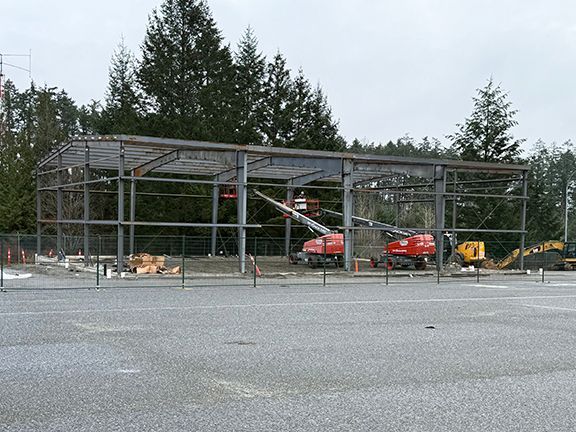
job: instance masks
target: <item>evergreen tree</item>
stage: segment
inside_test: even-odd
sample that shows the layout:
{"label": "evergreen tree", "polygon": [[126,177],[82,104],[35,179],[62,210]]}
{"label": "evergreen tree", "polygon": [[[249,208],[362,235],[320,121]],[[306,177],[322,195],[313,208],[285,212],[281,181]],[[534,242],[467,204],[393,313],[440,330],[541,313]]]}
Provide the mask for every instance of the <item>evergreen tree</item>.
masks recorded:
{"label": "evergreen tree", "polygon": [[[104,122],[103,117],[104,114],[101,105],[99,101],[92,100],[89,104],[81,106],[78,111],[79,134],[87,135],[105,133],[105,128],[103,125]],[[137,133],[139,131],[132,131]]]}
{"label": "evergreen tree", "polygon": [[452,142],[455,149],[464,160],[474,160],[486,162],[498,162],[509,163],[514,161],[520,153],[520,146],[523,141],[515,139],[511,133],[511,129],[518,124],[515,118],[517,111],[512,109],[512,104],[508,100],[508,94],[503,91],[498,84],[497,87],[491,78],[485,87],[477,90],[478,96],[473,98],[474,108],[470,117],[465,120],[464,124],[458,124],[459,131],[448,137]]}
{"label": "evergreen tree", "polygon": [[290,72],[286,65],[286,59],[278,52],[267,66],[264,87],[265,91],[264,110],[264,118],[261,127],[264,134],[264,144],[271,146],[284,146],[287,140],[291,126],[291,114],[288,109],[288,105],[291,92],[291,81]]}
{"label": "evergreen tree", "polygon": [[331,109],[329,106],[320,86],[317,86],[310,96],[308,102],[308,110],[310,118],[308,137],[311,147],[318,150],[333,151],[343,151],[346,147],[346,141],[339,133],[337,122],[333,120]]}
{"label": "evergreen tree", "polygon": [[262,144],[263,139],[259,126],[264,117],[263,109],[264,97],[264,79],[266,64],[264,56],[258,50],[258,42],[251,28],[248,27],[239,43],[235,57],[236,75],[236,113],[238,121],[236,136],[236,141],[245,144]]}
{"label": "evergreen tree", "polygon": [[146,36],[142,48],[142,59],[138,75],[139,81],[151,106],[154,133],[169,136],[226,141],[232,140],[234,133],[234,124],[230,109],[234,94],[233,65],[229,48],[222,45],[222,37],[204,0],[165,0],[159,10],[154,10],[149,20]]}
{"label": "evergreen tree", "polygon": [[122,39],[115,51],[112,58],[109,70],[109,80],[105,100],[105,108],[100,117],[100,122],[95,115],[97,112],[97,107],[93,106],[85,110],[85,114],[91,114],[93,122],[95,119],[100,126],[101,133],[134,133],[138,131],[139,127],[139,121],[142,111],[142,101],[137,87],[136,74],[136,63],[133,55],[127,47]]}

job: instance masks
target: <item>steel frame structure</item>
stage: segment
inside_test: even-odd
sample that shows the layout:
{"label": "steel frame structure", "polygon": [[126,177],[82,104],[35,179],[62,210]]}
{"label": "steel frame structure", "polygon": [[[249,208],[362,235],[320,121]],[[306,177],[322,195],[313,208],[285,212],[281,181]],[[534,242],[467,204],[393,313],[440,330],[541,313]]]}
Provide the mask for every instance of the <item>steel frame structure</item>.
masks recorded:
{"label": "steel frame structure", "polygon": [[[117,226],[117,261],[123,263],[125,227],[129,228],[129,252],[134,253],[134,239],[137,226],[211,227],[211,253],[216,256],[217,228],[238,228],[239,272],[246,272],[246,229],[261,226],[247,223],[248,186],[272,184],[248,181],[254,179],[274,181],[273,186],[285,188],[287,201],[293,199],[295,188],[314,188],[327,187],[312,184],[318,181],[335,183],[334,188],[342,191],[342,225],[345,241],[344,261],[346,270],[350,270],[353,253],[353,239],[355,228],[352,221],[355,194],[362,192],[392,193],[399,205],[403,202],[432,202],[435,209],[435,227],[426,231],[443,232],[482,231],[470,228],[456,228],[456,197],[478,197],[520,200],[519,229],[498,231],[519,234],[521,250],[525,245],[528,166],[472,162],[467,161],[426,159],[364,154],[331,152],[124,135],[76,136],[42,160],[37,167],[37,253],[41,253],[41,235],[45,224],[56,224],[58,251],[62,247],[63,227],[66,223],[83,225],[85,261],[89,261],[89,247],[90,227],[94,225]],[[137,185],[143,181],[207,184],[212,185],[212,215],[210,223],[136,221]],[[502,175],[506,177],[492,180],[478,180],[479,185],[492,182],[502,184],[521,183],[520,194],[459,193],[457,189],[457,176],[462,172]],[[98,183],[116,184],[117,216],[116,220],[94,220],[90,210],[91,186]],[[219,187],[224,184],[235,185],[237,189],[237,224],[218,224]],[[83,194],[83,219],[68,219],[63,213],[63,195],[71,191]],[[424,179],[427,183],[382,188],[377,185],[391,175]],[[42,207],[45,192],[51,192],[56,198],[56,219],[43,218]],[[74,169],[82,170],[82,180],[65,182],[64,173]],[[451,229],[445,226],[447,200],[453,202],[453,223]],[[288,217],[285,222],[285,245],[287,255],[290,247],[291,221]],[[437,264],[442,266],[443,236],[437,235]],[[124,215],[125,189],[129,185],[129,218]],[[447,190],[449,173],[454,182],[452,191]],[[172,177],[151,177],[149,173],[161,173]],[[418,191],[421,186],[432,186],[432,190]],[[426,199],[418,198],[418,194],[426,195]],[[522,253],[519,266],[523,269]],[[405,199],[415,194],[416,199]],[[91,175],[97,169],[98,177]]]}

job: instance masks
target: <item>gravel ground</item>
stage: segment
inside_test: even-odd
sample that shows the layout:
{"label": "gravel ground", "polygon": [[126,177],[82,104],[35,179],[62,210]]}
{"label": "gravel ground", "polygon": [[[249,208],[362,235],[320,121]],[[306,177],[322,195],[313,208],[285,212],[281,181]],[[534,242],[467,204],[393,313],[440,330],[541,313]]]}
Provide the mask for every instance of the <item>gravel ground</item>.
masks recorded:
{"label": "gravel ground", "polygon": [[326,287],[315,285],[269,285],[259,288],[215,285],[182,290],[168,287],[129,289],[7,291],[0,296],[0,431],[270,431],[279,430],[302,431],[504,431],[575,431],[576,417],[573,406],[576,395],[576,283],[571,273],[564,273],[545,285],[530,279],[496,283],[461,280],[436,285],[433,278],[417,284],[407,277],[388,287],[380,283],[343,283]]}

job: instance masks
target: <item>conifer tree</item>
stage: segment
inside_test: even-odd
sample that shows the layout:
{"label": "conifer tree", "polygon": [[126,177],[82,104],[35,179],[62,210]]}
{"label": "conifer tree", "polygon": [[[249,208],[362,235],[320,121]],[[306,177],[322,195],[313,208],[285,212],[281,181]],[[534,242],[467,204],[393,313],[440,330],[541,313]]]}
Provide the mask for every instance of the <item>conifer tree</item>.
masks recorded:
{"label": "conifer tree", "polygon": [[[114,52],[109,70],[109,80],[105,98],[105,108],[102,113],[100,127],[102,133],[133,133],[138,132],[139,121],[142,111],[142,104],[140,95],[137,87],[136,74],[136,64],[134,56],[126,46],[123,38]],[[97,111],[94,105],[90,111],[93,116]]]}
{"label": "conifer tree", "polygon": [[291,125],[291,114],[288,107],[292,83],[289,70],[286,65],[286,61],[282,54],[278,52],[267,66],[264,87],[265,91],[264,110],[264,116],[261,127],[264,134],[264,144],[271,146],[283,146],[286,144]]}
{"label": "conifer tree", "polygon": [[474,108],[470,117],[462,124],[457,125],[459,129],[455,134],[448,136],[457,152],[461,155],[462,159],[489,162],[498,162],[509,163],[514,161],[520,153],[520,146],[523,141],[515,139],[511,133],[511,129],[518,124],[515,118],[517,110],[512,109],[512,105],[508,98],[508,94],[503,91],[499,85],[495,85],[491,77],[486,86],[477,90],[478,96],[473,98]]}
{"label": "conifer tree", "polygon": [[165,0],[158,10],[154,10],[149,19],[147,31],[142,48],[142,59],[138,74],[139,81],[147,97],[156,125],[155,132],[162,135],[189,138],[229,141],[233,136],[233,120],[230,109],[234,95],[233,68],[231,54],[228,47],[222,45],[222,37],[204,0]]}
{"label": "conifer tree", "polygon": [[258,50],[258,43],[252,29],[248,26],[240,41],[235,55],[236,77],[236,101],[235,106],[237,118],[237,130],[236,141],[245,144],[262,144],[263,137],[260,131],[260,125],[264,117],[264,79],[266,64],[264,56]]}

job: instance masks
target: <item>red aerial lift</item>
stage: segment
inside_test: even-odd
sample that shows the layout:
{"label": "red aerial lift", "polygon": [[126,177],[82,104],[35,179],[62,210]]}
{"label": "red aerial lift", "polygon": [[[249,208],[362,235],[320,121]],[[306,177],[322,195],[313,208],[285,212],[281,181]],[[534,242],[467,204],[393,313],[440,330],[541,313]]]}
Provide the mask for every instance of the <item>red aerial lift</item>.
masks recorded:
{"label": "red aerial lift", "polygon": [[[414,266],[416,270],[425,270],[429,256],[434,256],[436,248],[433,236],[428,234],[419,234],[411,230],[406,230],[384,223],[353,216],[352,221],[360,226],[376,227],[390,235],[401,236],[406,238],[386,244],[380,257],[371,259],[371,266],[376,267],[381,263],[387,263],[389,269]],[[344,264],[344,243],[343,234],[335,232],[315,221],[301,214],[295,210],[255,190],[257,195],[274,205],[282,213],[307,226],[314,232],[321,234],[318,238],[305,242],[301,252],[294,253],[289,256],[290,263],[295,264],[302,262],[307,263],[313,269],[325,262],[335,264],[338,268]],[[333,211],[322,209],[322,213],[342,218],[342,214]]]}
{"label": "red aerial lift", "polygon": [[[363,226],[378,228],[391,236],[400,236],[405,238],[387,243],[384,247],[381,255],[377,258],[371,258],[370,263],[371,267],[375,268],[381,263],[386,263],[389,270],[399,267],[408,267],[413,266],[417,270],[425,270],[430,256],[434,257],[436,249],[434,236],[427,234],[418,234],[416,231],[399,228],[395,226],[355,216],[351,217],[355,224]],[[322,209],[322,213],[338,217],[342,217],[341,213],[335,212],[330,210]]]}
{"label": "red aerial lift", "polygon": [[314,232],[321,235],[317,238],[305,242],[301,252],[293,253],[289,254],[289,260],[291,264],[306,263],[312,268],[316,268],[320,265],[327,264],[333,264],[338,267],[342,266],[344,262],[344,242],[342,233],[337,233],[324,226],[283,203],[277,201],[260,192],[255,190],[255,194],[262,198],[276,207],[282,213],[306,226]]}

